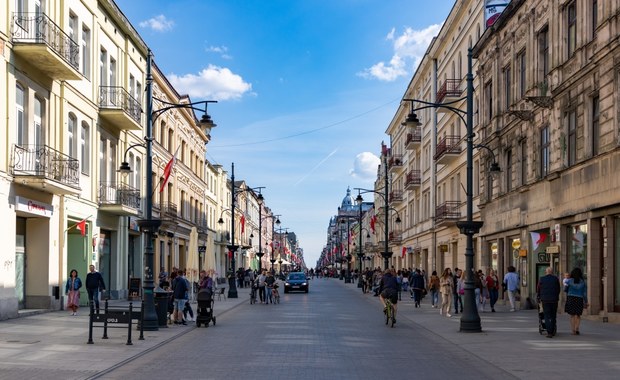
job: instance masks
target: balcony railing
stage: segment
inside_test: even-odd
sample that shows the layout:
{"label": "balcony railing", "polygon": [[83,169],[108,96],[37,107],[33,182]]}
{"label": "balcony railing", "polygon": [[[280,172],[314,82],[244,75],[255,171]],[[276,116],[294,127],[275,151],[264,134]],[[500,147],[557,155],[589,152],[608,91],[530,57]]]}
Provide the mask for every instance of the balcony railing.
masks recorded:
{"label": "balcony railing", "polygon": [[391,230],[393,231],[389,231],[388,241],[392,243],[397,243],[402,241],[402,232],[399,230]]}
{"label": "balcony railing", "polygon": [[399,202],[403,200],[403,192],[400,190],[394,190],[389,193],[389,202]]}
{"label": "balcony railing", "polygon": [[460,202],[454,201],[446,201],[436,207],[436,219],[441,222],[442,221],[453,221],[457,220],[461,218],[460,206]]}
{"label": "balcony railing", "polygon": [[421,127],[416,127],[411,130],[413,132],[407,133],[405,144],[405,145],[407,149],[413,149],[418,145],[421,143],[422,137],[422,131]]}
{"label": "balcony railing", "polygon": [[389,168],[396,167],[401,167],[403,164],[403,160],[402,155],[394,154],[389,158],[388,165]]}
{"label": "balcony railing", "polygon": [[463,91],[460,86],[462,80],[458,79],[446,79],[437,91],[436,102],[439,103],[443,102],[447,98],[452,98],[456,97],[457,98],[461,96]]}
{"label": "balcony railing", "polygon": [[100,86],[99,90],[99,106],[103,109],[111,109],[122,110],[126,115],[139,124],[141,120],[141,106],[139,101],[129,94],[123,87],[113,86]]}
{"label": "balcony railing", "polygon": [[457,155],[461,153],[461,147],[460,143],[461,139],[459,136],[448,135],[441,139],[437,144],[436,152],[434,156],[434,160],[439,160],[443,155],[450,154]]}
{"label": "balcony railing", "polygon": [[79,161],[64,154],[46,145],[28,145],[22,146],[14,145],[12,157],[11,169],[13,176],[30,176],[43,178],[55,181],[74,188],[79,189],[79,180],[80,176],[79,167]]}
{"label": "balcony railing", "polygon": [[405,186],[408,189],[412,189],[416,187],[421,185],[421,174],[420,170],[412,170],[406,175]]}
{"label": "balcony railing", "polygon": [[178,211],[177,206],[175,203],[169,202],[162,202],[161,207],[161,212],[162,218],[165,217],[177,218],[178,216]]}
{"label": "balcony railing", "polygon": [[112,182],[108,183],[102,182],[99,186],[99,205],[117,205],[124,206],[139,210],[141,206],[141,199],[139,190],[123,183]]}
{"label": "balcony railing", "polygon": [[45,44],[66,62],[76,70],[79,70],[79,49],[78,44],[71,39],[67,34],[46,15],[42,13],[19,13],[13,15],[12,38],[14,43]]}

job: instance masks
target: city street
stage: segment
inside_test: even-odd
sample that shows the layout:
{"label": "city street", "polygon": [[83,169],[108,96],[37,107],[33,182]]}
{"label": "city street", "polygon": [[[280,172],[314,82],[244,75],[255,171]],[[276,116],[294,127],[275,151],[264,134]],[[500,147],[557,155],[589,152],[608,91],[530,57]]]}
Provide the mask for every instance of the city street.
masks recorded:
{"label": "city street", "polygon": [[501,299],[496,313],[481,313],[483,333],[459,333],[459,317],[442,318],[426,296],[420,308],[414,308],[413,302],[404,292],[399,307],[398,321],[394,329],[385,326],[378,298],[362,294],[355,284],[347,284],[337,279],[315,279],[310,282],[310,293],[282,294],[282,303],[278,305],[248,304],[248,289],[239,289],[239,299],[215,300],[216,326],[196,328],[194,324],[166,328],[147,333],[141,342],[136,331],[131,346],[125,345],[127,331],[119,330],[110,331],[110,340],[101,340],[101,329],[94,332],[94,344],[87,345],[88,325],[85,312],[74,318],[64,311],[39,314],[0,322],[0,379],[148,379],[166,377],[178,379],[224,379],[260,376],[270,379],[383,379],[403,377],[428,378],[456,377],[460,379],[564,379],[568,376],[582,378],[613,379],[619,367],[620,325],[590,320],[583,320],[580,337],[570,335],[567,317],[562,313],[558,319],[558,335],[551,340],[539,334],[537,310],[522,310],[511,313]]}

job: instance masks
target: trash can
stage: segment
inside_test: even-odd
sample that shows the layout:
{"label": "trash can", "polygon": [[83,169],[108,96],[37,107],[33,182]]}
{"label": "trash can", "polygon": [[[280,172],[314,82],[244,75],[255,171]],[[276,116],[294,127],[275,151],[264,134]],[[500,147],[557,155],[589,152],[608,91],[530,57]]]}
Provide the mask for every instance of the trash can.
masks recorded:
{"label": "trash can", "polygon": [[154,290],[154,298],[156,310],[158,318],[158,327],[167,327],[167,318],[168,306],[169,298],[171,293],[166,291],[159,287]]}

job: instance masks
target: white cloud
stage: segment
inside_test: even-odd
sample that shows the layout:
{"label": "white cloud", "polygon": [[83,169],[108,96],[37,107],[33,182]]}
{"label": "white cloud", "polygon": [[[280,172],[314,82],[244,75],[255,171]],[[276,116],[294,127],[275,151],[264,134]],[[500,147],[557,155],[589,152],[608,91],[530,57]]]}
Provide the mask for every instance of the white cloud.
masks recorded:
{"label": "white cloud", "polygon": [[217,100],[225,100],[241,98],[245,94],[252,90],[252,84],[245,82],[241,76],[233,73],[230,69],[211,65],[196,74],[187,74],[180,76],[173,73],[168,75],[168,79],[180,94],[187,94],[194,98]]}
{"label": "white cloud", "polygon": [[172,29],[174,25],[174,21],[167,19],[163,14],[159,15],[139,23],[139,26],[143,28],[149,28],[155,31],[164,32]]}
{"label": "white cloud", "polygon": [[364,180],[369,181],[376,179],[377,173],[377,169],[380,163],[380,158],[370,152],[362,152],[356,156],[354,163],[354,167],[350,171],[351,176]]}
{"label": "white cloud", "polygon": [[407,27],[401,35],[397,36],[394,28],[386,35],[386,40],[392,41],[394,53],[389,62],[381,61],[357,74],[366,78],[373,78],[385,81],[393,81],[400,77],[410,74],[409,67],[412,73],[418,65],[423,57],[433,37],[437,35],[441,27],[441,24],[435,24],[421,30],[417,30]]}
{"label": "white cloud", "polygon": [[228,59],[228,60],[232,59],[232,56],[228,54],[228,47],[224,46],[209,46],[206,50],[207,52],[211,52],[219,54],[224,59]]}

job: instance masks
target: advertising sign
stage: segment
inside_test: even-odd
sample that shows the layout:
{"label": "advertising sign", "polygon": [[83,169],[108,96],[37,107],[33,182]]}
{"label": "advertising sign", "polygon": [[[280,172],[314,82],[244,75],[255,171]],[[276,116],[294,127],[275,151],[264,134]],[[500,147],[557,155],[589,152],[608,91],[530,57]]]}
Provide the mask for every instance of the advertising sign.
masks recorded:
{"label": "advertising sign", "polygon": [[485,21],[486,29],[493,25],[497,18],[501,15],[503,11],[510,2],[509,0],[485,0],[484,4],[485,8],[484,12],[485,14]]}

